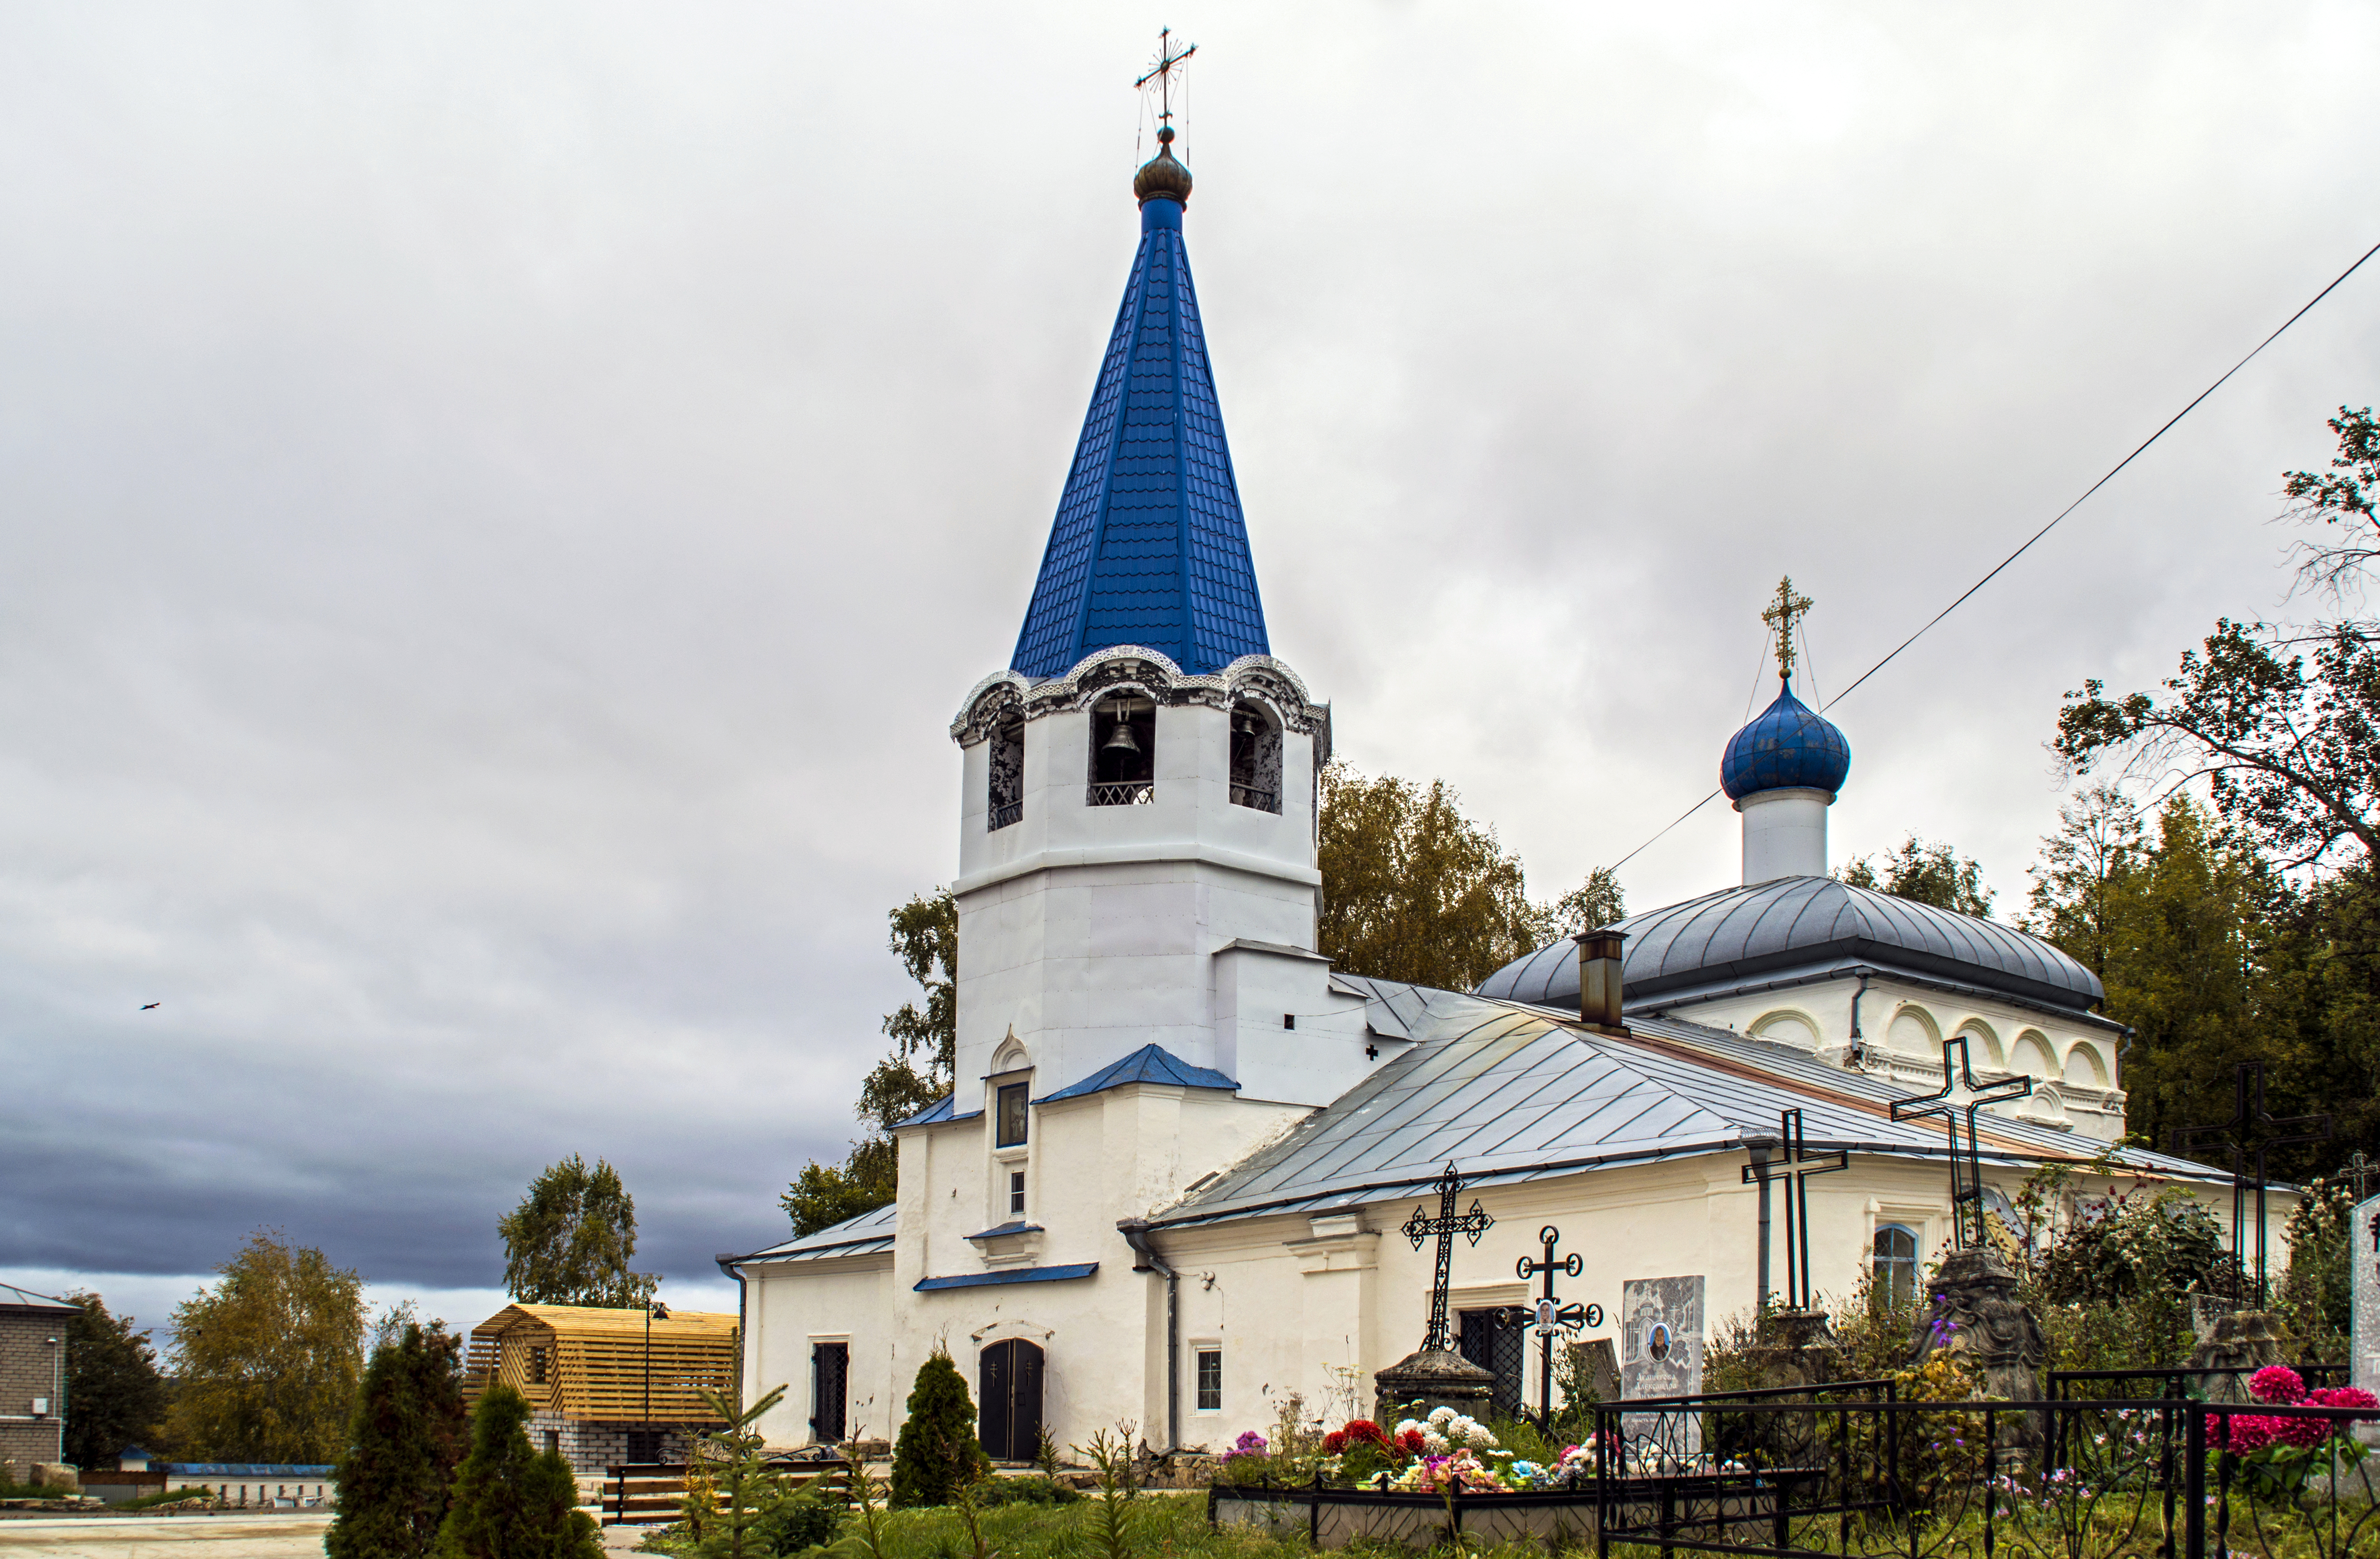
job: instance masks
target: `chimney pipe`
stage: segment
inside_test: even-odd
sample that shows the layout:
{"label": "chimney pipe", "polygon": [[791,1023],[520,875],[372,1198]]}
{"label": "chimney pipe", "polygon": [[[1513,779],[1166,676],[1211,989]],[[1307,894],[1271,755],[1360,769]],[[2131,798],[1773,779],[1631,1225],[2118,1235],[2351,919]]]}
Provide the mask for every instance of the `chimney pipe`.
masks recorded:
{"label": "chimney pipe", "polygon": [[1607,927],[1580,933],[1572,938],[1579,946],[1581,1022],[1592,1031],[1625,1038],[1629,1034],[1622,1017],[1622,970],[1625,932]]}

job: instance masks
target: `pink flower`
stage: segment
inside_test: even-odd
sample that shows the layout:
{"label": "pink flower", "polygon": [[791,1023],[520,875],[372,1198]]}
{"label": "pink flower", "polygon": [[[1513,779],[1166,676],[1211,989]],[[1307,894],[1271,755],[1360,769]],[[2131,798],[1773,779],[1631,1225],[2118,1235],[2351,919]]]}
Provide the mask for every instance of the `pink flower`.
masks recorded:
{"label": "pink flower", "polygon": [[2307,1400],[2310,1405],[2335,1407],[2372,1408],[2380,1407],[2380,1398],[2363,1388],[2343,1386],[2320,1389],[2311,1393]]}
{"label": "pink flower", "polygon": [[2261,1368],[2252,1376],[2249,1385],[2251,1395],[2258,1401],[2285,1405],[2298,1404],[2305,1400],[2306,1391],[2301,1376],[2286,1365],[2276,1364]]}
{"label": "pink flower", "polygon": [[2265,1420],[2272,1426],[2273,1438],[2281,1443],[2302,1448],[2317,1445],[2331,1433],[2333,1426],[2326,1420],[2313,1418],[2278,1417]]}

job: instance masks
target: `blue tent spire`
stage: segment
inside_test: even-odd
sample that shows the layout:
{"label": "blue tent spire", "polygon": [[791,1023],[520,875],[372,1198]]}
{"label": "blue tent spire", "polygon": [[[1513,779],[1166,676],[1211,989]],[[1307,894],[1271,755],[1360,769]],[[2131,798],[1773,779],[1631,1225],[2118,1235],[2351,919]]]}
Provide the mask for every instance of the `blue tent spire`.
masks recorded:
{"label": "blue tent spire", "polygon": [[1143,235],[1099,376],[1011,666],[1036,678],[1063,674],[1087,653],[1123,643],[1160,650],[1194,676],[1216,671],[1243,654],[1269,652],[1260,600],[1182,235],[1191,176],[1171,152],[1171,128],[1160,131],[1160,152],[1135,177]]}

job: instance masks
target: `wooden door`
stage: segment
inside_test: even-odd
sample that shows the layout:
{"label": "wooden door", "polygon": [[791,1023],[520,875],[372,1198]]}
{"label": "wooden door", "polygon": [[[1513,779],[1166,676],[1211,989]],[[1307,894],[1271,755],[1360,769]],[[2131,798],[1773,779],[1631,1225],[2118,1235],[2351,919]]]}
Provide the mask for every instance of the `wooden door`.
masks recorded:
{"label": "wooden door", "polygon": [[848,1364],[848,1344],[840,1342],[815,1344],[813,1350],[813,1408],[809,1422],[815,1441],[828,1444],[838,1444],[845,1438]]}
{"label": "wooden door", "polygon": [[1038,1450],[1040,1437],[1044,1363],[1043,1349],[1025,1339],[1006,1339],[986,1346],[979,1358],[979,1439],[987,1455],[996,1461],[1030,1461]]}

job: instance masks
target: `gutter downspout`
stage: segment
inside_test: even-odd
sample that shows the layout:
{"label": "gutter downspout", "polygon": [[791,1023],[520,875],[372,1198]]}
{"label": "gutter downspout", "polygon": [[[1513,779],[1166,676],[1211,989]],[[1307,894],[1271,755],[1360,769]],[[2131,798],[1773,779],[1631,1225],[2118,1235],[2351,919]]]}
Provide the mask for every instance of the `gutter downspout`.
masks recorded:
{"label": "gutter downspout", "polygon": [[1166,1340],[1167,1455],[1179,1449],[1179,1355],[1178,1274],[1164,1261],[1151,1242],[1146,1219],[1123,1220],[1116,1225],[1136,1255],[1134,1272],[1152,1272],[1166,1280]]}
{"label": "gutter downspout", "polygon": [[1874,973],[1872,969],[1862,968],[1857,971],[1858,982],[1852,999],[1849,1038],[1850,1059],[1855,1064],[1864,1065],[1864,1060],[1860,1017],[1860,1002]]}
{"label": "gutter downspout", "polygon": [[2136,1027],[2127,1026],[2123,1031],[2123,1037],[2116,1056],[2117,1061],[2116,1073],[2113,1086],[2119,1090],[2122,1089],[2123,1062],[2132,1047],[2138,1032]]}
{"label": "gutter downspout", "polygon": [[747,1290],[745,1278],[740,1269],[741,1258],[732,1253],[715,1255],[715,1262],[723,1274],[735,1280],[738,1289],[738,1340],[735,1380],[736,1399],[739,1412],[749,1404],[744,1390],[746,1355],[750,1340],[747,1318]]}

